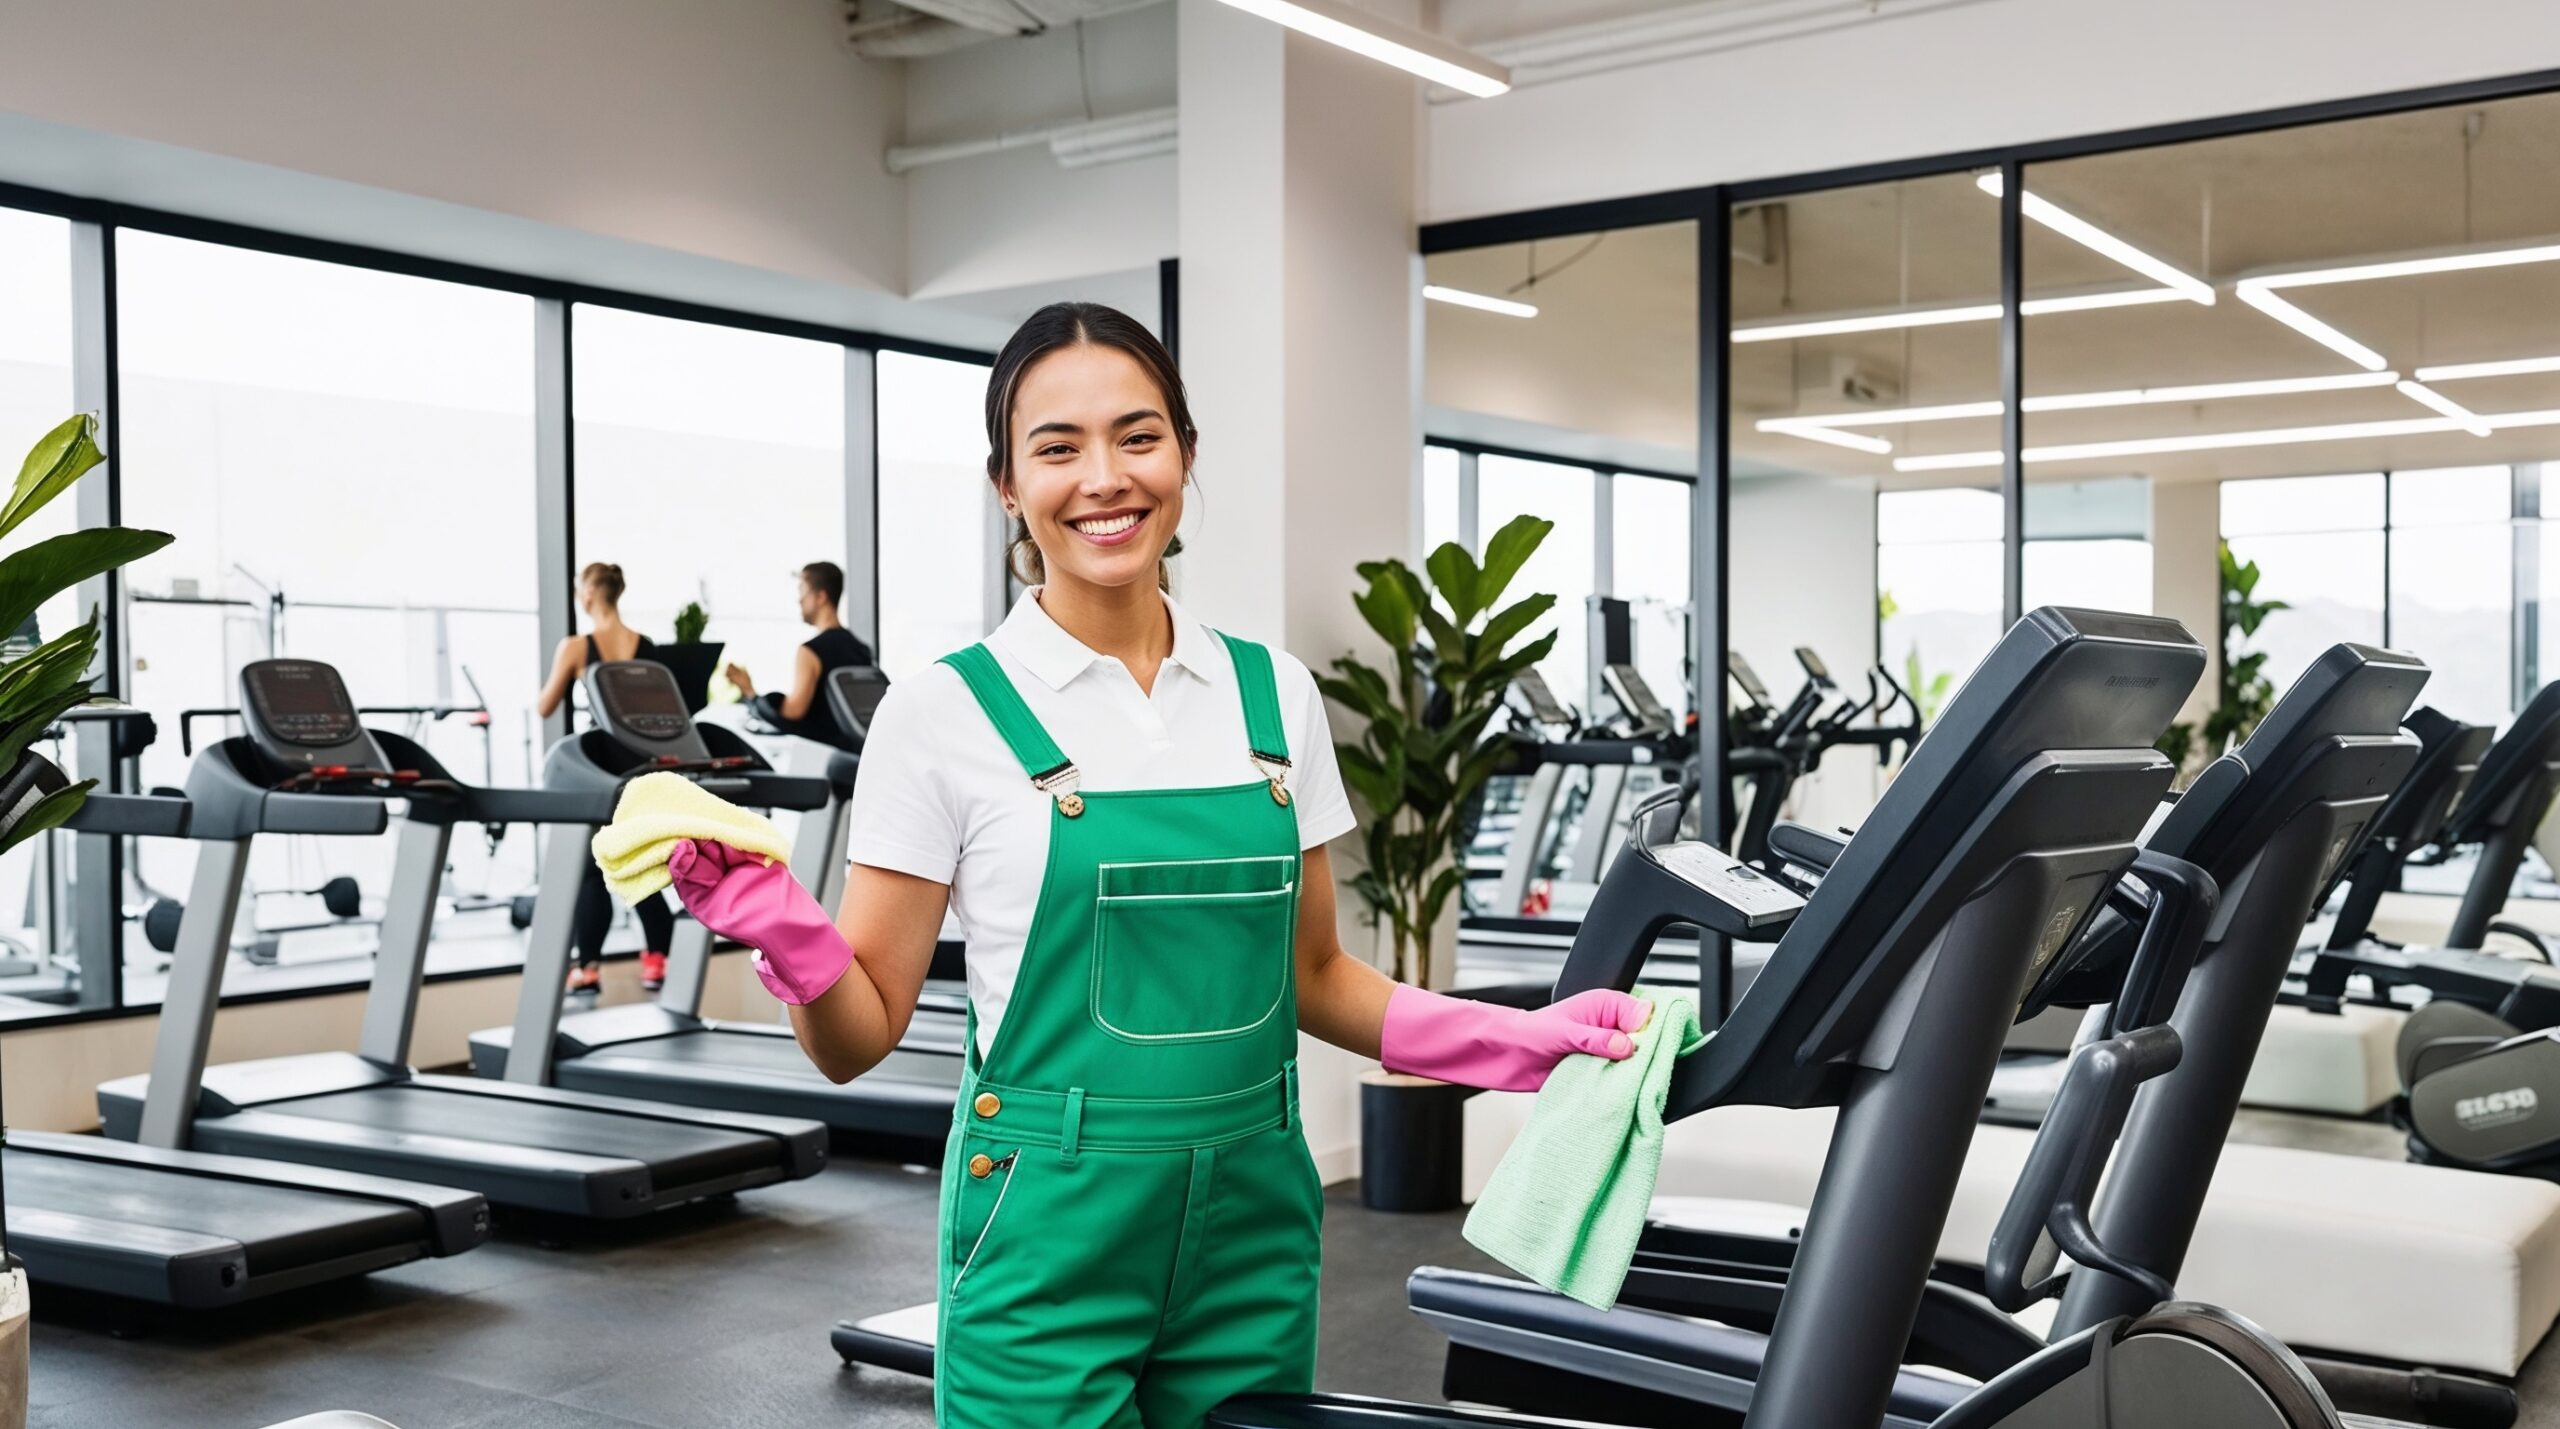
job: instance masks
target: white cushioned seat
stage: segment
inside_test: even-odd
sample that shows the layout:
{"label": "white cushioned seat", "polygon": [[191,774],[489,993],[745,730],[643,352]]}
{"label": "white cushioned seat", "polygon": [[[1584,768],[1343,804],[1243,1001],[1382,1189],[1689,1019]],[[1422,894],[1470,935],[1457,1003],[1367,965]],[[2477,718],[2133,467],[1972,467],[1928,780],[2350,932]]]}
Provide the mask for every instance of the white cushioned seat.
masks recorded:
{"label": "white cushioned seat", "polygon": [[2399,1091],[2395,1047],[2406,1014],[2399,1010],[2350,1003],[2332,1015],[2292,1004],[2274,1008],[2242,1093],[2248,1105],[2348,1116],[2364,1116],[2387,1104]]}
{"label": "white cushioned seat", "polygon": [[[2182,1294],[2228,1307],[2299,1347],[2510,1377],[2560,1314],[2560,1187],[2546,1182],[2286,1148],[2226,1145],[2179,1287]],[[1813,1197],[1833,1120],[1831,1112],[1729,1106],[1671,1124],[1657,1190],[1660,1197],[1712,1197],[1804,1207]],[[2034,1134],[2026,1130],[1985,1125],[1976,1132],[1939,1250],[1942,1259],[1977,1266]],[[1487,1093],[1468,1102],[1465,1187],[1472,1199],[1526,1118],[1532,1096]]]}

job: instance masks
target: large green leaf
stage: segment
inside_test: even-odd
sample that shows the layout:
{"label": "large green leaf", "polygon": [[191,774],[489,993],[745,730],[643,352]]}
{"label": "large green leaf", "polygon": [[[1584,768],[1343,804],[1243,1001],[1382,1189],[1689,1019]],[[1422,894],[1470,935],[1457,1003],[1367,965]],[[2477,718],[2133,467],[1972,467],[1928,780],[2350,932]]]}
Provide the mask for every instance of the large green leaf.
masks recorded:
{"label": "large green leaf", "polygon": [[97,785],[97,779],[86,779],[54,791],[40,800],[0,837],[0,853],[4,853],[38,833],[60,826],[83,806],[87,793]]}
{"label": "large green leaf", "polygon": [[1481,610],[1499,600],[1512,579],[1553,529],[1554,523],[1539,517],[1522,515],[1505,524],[1485,545],[1485,554],[1478,591]]}
{"label": "large green leaf", "polygon": [[1546,593],[1539,593],[1527,597],[1507,607],[1489,619],[1478,638],[1488,658],[1499,655],[1509,642],[1555,606],[1556,596]]}
{"label": "large green leaf", "polygon": [[1416,621],[1414,610],[1406,591],[1401,583],[1391,578],[1372,580],[1365,590],[1354,595],[1354,602],[1372,630],[1394,651],[1401,651],[1412,643]]}
{"label": "large green leaf", "polygon": [[31,709],[23,716],[0,728],[0,769],[14,769],[29,747],[64,713],[89,699],[87,688],[79,688],[58,696]]}
{"label": "large green leaf", "polygon": [[111,527],[79,530],[49,538],[0,559],[0,636],[17,629],[49,598],[86,580],[158,551],[174,539],[167,533]]}
{"label": "large green leaf", "polygon": [[0,725],[6,725],[25,711],[77,685],[85,685],[87,671],[95,653],[99,627],[94,613],[90,619],[0,668]]}
{"label": "large green leaf", "polygon": [[1481,609],[1480,592],[1481,576],[1475,559],[1455,541],[1444,543],[1428,555],[1426,565],[1434,584],[1449,607],[1455,623],[1462,627],[1470,624]]}
{"label": "large green leaf", "polygon": [[41,438],[27,456],[5,505],[0,505],[0,536],[16,528],[81,476],[105,459],[96,444],[97,420],[92,414],[82,413],[69,418]]}

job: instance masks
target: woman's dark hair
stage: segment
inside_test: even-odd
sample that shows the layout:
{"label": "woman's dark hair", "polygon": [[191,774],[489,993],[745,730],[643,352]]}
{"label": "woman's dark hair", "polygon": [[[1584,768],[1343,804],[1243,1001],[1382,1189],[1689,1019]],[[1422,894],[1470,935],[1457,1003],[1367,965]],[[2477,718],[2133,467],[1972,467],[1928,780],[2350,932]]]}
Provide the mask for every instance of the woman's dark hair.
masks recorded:
{"label": "woman's dark hair", "polygon": [[580,573],[580,579],[600,594],[608,606],[617,607],[626,585],[622,568],[617,564],[598,561],[589,563]]}
{"label": "woman's dark hair", "polygon": [[[1196,453],[1197,435],[1181,376],[1171,354],[1151,331],[1126,314],[1105,305],[1086,302],[1059,302],[1047,305],[1028,318],[1004,344],[991,371],[985,405],[989,450],[986,473],[1000,495],[1011,474],[1010,428],[1020,376],[1039,360],[1063,348],[1087,344],[1117,349],[1134,359],[1158,387],[1183,458],[1186,476]],[[1028,585],[1045,581],[1044,563],[1024,519],[1018,516],[1007,556],[1015,577]],[[1168,558],[1181,552],[1178,536],[1166,548]],[[1168,574],[1160,563],[1159,586],[1167,584]]]}

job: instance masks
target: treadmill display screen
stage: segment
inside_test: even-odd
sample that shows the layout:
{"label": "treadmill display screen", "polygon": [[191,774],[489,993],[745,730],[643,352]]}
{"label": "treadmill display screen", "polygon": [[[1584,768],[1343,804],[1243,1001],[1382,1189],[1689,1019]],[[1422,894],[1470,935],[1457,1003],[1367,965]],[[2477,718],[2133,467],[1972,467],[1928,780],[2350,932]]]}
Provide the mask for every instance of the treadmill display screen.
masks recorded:
{"label": "treadmill display screen", "polygon": [[343,682],[331,666],[309,661],[266,661],[244,670],[244,689],[260,726],[274,739],[290,744],[327,747],[346,743],[359,735],[359,721]]}
{"label": "treadmill display screen", "polygon": [[1604,679],[1629,716],[1641,724],[1657,730],[1668,730],[1672,723],[1669,711],[1662,705],[1640,673],[1632,665],[1610,664],[1603,669]]}
{"label": "treadmill display screen", "polygon": [[653,741],[675,740],[690,728],[690,716],[671,672],[661,665],[644,661],[618,662],[599,668],[594,687],[606,703],[597,713],[600,721],[611,731]]}
{"label": "treadmill display screen", "polygon": [[837,711],[851,722],[850,733],[862,734],[888,690],[888,681],[878,670],[866,667],[838,671],[830,676],[835,693]]}
{"label": "treadmill display screen", "polygon": [[1570,725],[1572,718],[1539,672],[1533,669],[1523,672],[1515,678],[1514,688],[1520,695],[1534,720],[1545,725]]}
{"label": "treadmill display screen", "polygon": [[1743,693],[1754,705],[1765,706],[1770,703],[1767,689],[1745,657],[1738,652],[1728,652],[1728,669],[1731,676]]}
{"label": "treadmill display screen", "polygon": [[1831,679],[1826,664],[1811,647],[1797,647],[1794,656],[1810,678],[1828,684]]}

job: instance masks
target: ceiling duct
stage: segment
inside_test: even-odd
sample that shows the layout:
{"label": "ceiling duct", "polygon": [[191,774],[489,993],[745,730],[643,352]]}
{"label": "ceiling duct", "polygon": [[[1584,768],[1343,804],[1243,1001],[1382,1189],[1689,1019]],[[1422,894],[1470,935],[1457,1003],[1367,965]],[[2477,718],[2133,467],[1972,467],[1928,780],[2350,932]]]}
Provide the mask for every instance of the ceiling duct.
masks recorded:
{"label": "ceiling duct", "polygon": [[1019,37],[1155,4],[1161,0],[843,0],[846,41],[861,58],[881,60],[921,58],[973,46],[992,40]]}

